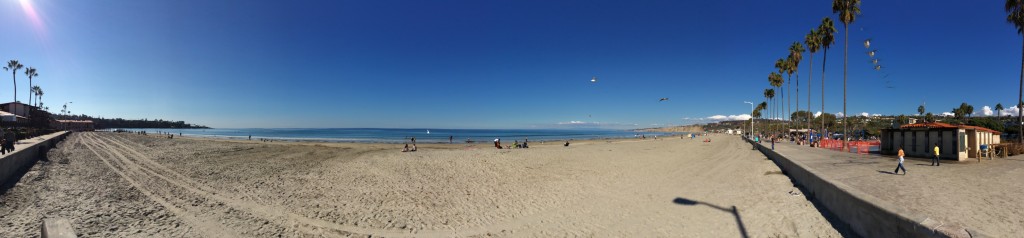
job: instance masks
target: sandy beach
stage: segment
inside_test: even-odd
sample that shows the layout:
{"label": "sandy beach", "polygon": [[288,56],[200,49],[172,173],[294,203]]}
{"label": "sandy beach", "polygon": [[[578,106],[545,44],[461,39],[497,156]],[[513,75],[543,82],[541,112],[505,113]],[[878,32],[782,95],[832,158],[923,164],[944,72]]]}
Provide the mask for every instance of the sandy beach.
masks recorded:
{"label": "sandy beach", "polygon": [[533,237],[544,236],[651,237],[837,237],[841,235],[773,163],[735,136],[713,135],[712,143],[676,138],[653,140],[579,141],[566,148],[559,143],[531,143],[531,149],[496,150],[488,144],[421,145],[418,152],[400,153],[400,144],[272,143],[150,136],[97,132],[75,133],[48,154],[48,160],[37,163],[16,185],[0,197],[0,234],[13,237],[37,236],[41,219],[49,217],[67,217],[81,237],[159,236],[164,237],[259,237],[352,236],[407,237],[496,236]]}

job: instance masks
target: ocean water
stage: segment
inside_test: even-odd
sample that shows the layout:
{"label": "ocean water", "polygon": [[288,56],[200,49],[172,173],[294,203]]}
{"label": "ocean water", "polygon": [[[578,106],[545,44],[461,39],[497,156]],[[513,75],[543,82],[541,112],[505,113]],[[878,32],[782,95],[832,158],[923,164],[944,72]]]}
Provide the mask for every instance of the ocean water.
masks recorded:
{"label": "ocean water", "polygon": [[263,138],[267,139],[297,141],[352,142],[391,143],[404,143],[415,136],[417,143],[447,143],[452,135],[454,143],[491,143],[496,138],[500,138],[504,142],[510,143],[516,140],[522,141],[527,138],[533,141],[557,141],[579,139],[631,138],[637,135],[644,135],[648,137],[669,135],[666,133],[636,132],[629,130],[570,129],[385,129],[363,128],[304,128],[300,129],[272,128],[216,129],[160,129],[148,128],[146,129],[125,129],[133,131],[145,131],[152,134],[161,132],[199,137],[209,137],[246,140],[251,135],[254,140]]}

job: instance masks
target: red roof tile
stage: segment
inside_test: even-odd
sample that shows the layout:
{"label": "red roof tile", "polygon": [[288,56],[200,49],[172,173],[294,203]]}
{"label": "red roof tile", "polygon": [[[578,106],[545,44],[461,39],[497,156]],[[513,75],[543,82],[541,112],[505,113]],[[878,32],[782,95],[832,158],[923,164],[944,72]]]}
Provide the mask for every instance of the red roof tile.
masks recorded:
{"label": "red roof tile", "polygon": [[925,123],[908,124],[900,126],[901,129],[918,128],[925,128],[948,129],[965,129],[978,130],[988,132],[995,134],[1001,134],[1000,132],[987,128],[977,126],[963,125],[953,125],[945,123],[937,122],[929,122]]}

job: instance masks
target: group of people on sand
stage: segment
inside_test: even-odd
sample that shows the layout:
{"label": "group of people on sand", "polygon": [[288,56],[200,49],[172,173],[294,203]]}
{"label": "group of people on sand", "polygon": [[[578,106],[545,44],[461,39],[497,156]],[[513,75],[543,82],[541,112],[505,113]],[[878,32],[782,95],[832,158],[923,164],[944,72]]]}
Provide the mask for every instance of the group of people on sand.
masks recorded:
{"label": "group of people on sand", "polygon": [[498,149],[510,149],[517,148],[515,149],[524,148],[529,148],[528,143],[528,137],[526,137],[521,145],[518,141],[519,140],[514,140],[514,143],[511,145],[507,145],[504,147],[502,147],[500,138],[495,138],[494,141],[494,146]]}
{"label": "group of people on sand", "polygon": [[409,143],[406,143],[404,149],[401,151],[404,152],[413,152],[417,151],[416,141],[415,137],[413,137],[411,138],[412,146],[410,149]]}

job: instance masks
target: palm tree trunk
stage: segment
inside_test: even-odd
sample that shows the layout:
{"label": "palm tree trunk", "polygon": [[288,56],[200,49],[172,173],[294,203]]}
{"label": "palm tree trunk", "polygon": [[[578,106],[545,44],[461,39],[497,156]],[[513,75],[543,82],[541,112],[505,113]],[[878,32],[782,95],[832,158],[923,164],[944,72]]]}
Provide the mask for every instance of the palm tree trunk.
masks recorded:
{"label": "palm tree trunk", "polygon": [[844,129],[843,142],[842,141],[844,151],[846,149],[848,137],[847,102],[847,82],[848,52],[848,24],[844,22],[844,73],[843,96],[843,125]]}
{"label": "palm tree trunk", "polygon": [[30,89],[29,92],[30,93],[29,104],[29,105],[35,105],[31,103],[34,101],[33,100],[34,91],[32,89],[32,78],[33,77],[29,76],[30,81],[29,88]]}
{"label": "palm tree trunk", "polygon": [[[821,106],[822,116],[824,116],[825,110],[824,108],[825,96],[824,90],[825,88],[824,84],[827,59],[827,48],[825,48],[823,52],[822,77],[821,86],[822,90],[821,97]],[[824,117],[823,117],[821,121],[821,132],[824,133],[825,131],[825,126]]]}
{"label": "palm tree trunk", "polygon": [[[1018,107],[1019,131],[1018,135],[1019,139],[1019,143],[1024,144],[1024,111],[1021,110],[1024,105],[1024,103],[1021,103],[1022,99],[1024,95],[1024,53],[1022,53],[1022,66],[1020,83],[1018,103]],[[1024,44],[1024,41],[1021,42]],[[1024,48],[1021,49],[1024,50]]]}
{"label": "palm tree trunk", "polygon": [[[808,133],[810,133],[811,123],[812,117],[813,119],[813,115],[814,114],[810,113],[811,107],[810,101],[811,93],[811,85],[813,81],[813,53],[810,54],[809,65],[809,79],[807,84],[808,84],[807,111],[808,115],[807,116],[807,125]],[[808,135],[808,138],[810,138],[810,135]]]}
{"label": "palm tree trunk", "polygon": [[[796,87],[795,94],[794,94],[796,98],[795,99],[795,105],[794,109],[798,112],[800,108],[799,105],[799,75],[797,72],[796,77]],[[792,121],[795,122],[797,121]],[[797,126],[799,126],[798,124]]]}
{"label": "palm tree trunk", "polygon": [[[13,86],[14,91],[13,93],[14,97],[14,101],[11,102],[17,102],[17,98],[16,93],[17,92],[16,87],[17,89],[16,82],[16,69],[13,73],[12,71],[12,79],[14,87]],[[13,109],[12,110],[13,112]]]}

